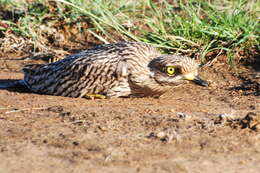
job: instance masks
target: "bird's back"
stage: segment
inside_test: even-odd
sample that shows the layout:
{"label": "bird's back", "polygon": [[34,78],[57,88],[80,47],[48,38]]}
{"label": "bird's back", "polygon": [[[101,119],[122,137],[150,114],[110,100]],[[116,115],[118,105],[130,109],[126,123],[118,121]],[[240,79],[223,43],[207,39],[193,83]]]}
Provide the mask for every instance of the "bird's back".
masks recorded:
{"label": "bird's back", "polygon": [[27,66],[23,69],[25,76],[24,81],[28,88],[35,92],[39,93],[73,97],[82,97],[84,94],[89,93],[96,94],[94,93],[105,94],[111,86],[116,85],[117,81],[121,74],[118,70],[121,62],[127,63],[130,73],[139,70],[136,68],[146,68],[148,63],[154,56],[160,53],[153,47],[143,43],[131,42],[122,42],[118,43],[101,45],[67,57],[59,61],[44,65],[31,65]]}

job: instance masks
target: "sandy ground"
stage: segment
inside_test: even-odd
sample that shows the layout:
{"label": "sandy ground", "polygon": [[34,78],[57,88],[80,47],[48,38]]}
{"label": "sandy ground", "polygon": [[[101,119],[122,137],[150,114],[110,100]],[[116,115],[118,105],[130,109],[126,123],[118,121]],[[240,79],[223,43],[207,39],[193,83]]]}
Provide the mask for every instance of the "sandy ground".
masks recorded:
{"label": "sandy ground", "polygon": [[[246,65],[241,66],[236,71],[230,70],[219,60],[210,67],[204,67],[201,71],[202,76],[210,83],[210,87],[205,88],[191,84],[175,88],[158,99],[148,98],[126,98],[103,100],[91,100],[34,94],[18,90],[10,91],[0,89],[0,173],[8,173],[15,172],[24,173],[33,172],[42,173],[51,172],[60,173],[69,172],[73,173],[90,172],[161,172],[194,173],[224,172],[235,173],[255,173],[260,172],[260,89],[259,58]],[[17,60],[0,56],[0,80],[9,79],[21,79],[24,75],[19,72],[23,65],[33,62],[24,60]]]}

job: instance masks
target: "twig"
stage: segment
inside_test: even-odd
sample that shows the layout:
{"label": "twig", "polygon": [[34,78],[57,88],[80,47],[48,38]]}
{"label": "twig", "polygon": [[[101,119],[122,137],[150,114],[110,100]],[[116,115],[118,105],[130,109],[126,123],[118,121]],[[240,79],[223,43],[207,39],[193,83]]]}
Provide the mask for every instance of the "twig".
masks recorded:
{"label": "twig", "polygon": [[218,57],[223,51],[222,48],[220,51],[214,59],[210,61],[203,65],[204,66],[210,66],[216,61]]}
{"label": "twig", "polygon": [[28,108],[20,109],[16,109],[9,111],[5,112],[5,114],[7,114],[19,112],[23,111],[36,110],[43,110],[48,108],[46,107],[42,107],[44,108]]}

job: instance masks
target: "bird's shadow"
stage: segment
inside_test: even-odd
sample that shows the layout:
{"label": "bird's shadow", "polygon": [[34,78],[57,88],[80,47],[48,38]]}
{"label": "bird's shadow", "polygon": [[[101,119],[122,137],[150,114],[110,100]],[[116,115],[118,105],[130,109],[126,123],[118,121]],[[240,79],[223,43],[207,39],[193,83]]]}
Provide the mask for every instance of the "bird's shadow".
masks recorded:
{"label": "bird's shadow", "polygon": [[0,90],[7,90],[12,92],[27,93],[32,93],[32,91],[31,91],[25,86],[19,83],[20,80],[8,79],[0,79]]}

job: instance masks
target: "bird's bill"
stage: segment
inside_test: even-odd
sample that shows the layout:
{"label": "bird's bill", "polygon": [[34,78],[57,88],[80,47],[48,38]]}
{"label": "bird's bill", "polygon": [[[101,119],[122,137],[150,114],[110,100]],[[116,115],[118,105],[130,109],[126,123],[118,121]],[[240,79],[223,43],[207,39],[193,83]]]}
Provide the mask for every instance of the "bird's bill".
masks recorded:
{"label": "bird's bill", "polygon": [[198,85],[205,86],[203,87],[208,87],[208,83],[204,80],[203,80],[198,76],[191,73],[189,74],[188,74],[184,76],[186,80],[192,81],[193,82]]}
{"label": "bird's bill", "polygon": [[204,87],[208,87],[208,83],[200,78],[201,77],[196,76],[193,80],[190,80],[196,84],[200,85]]}

